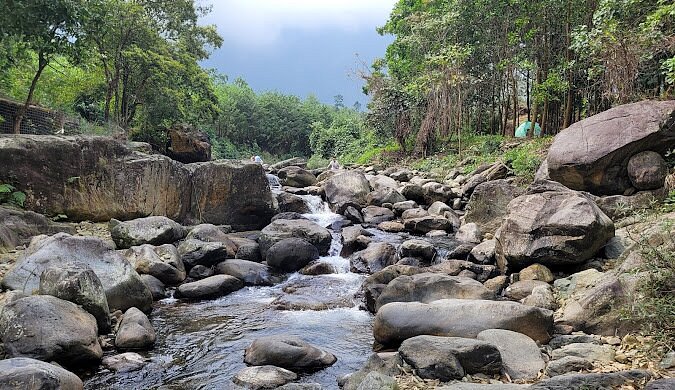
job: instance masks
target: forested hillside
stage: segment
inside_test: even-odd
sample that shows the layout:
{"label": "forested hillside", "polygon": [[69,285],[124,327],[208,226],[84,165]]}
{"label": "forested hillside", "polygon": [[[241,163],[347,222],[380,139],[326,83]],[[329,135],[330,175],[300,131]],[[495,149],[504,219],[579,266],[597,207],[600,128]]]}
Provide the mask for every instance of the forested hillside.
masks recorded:
{"label": "forested hillside", "polygon": [[607,109],[614,105],[642,99],[672,96],[675,77],[675,3],[658,0],[584,0],[502,1],[480,0],[399,0],[389,20],[378,32],[395,36],[383,59],[375,62],[366,88],[372,99],[367,122],[384,135],[396,138],[403,149],[421,155],[433,152],[439,144],[464,132],[512,135],[521,115],[541,125],[545,134],[554,134],[576,121]]}

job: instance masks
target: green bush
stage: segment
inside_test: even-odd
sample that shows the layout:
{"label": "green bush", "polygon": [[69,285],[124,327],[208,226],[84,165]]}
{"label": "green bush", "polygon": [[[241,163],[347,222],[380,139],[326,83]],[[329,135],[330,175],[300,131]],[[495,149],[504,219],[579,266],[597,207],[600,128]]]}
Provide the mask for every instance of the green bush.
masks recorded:
{"label": "green bush", "polygon": [[8,204],[17,206],[23,208],[26,200],[26,193],[19,191],[13,186],[9,184],[4,183],[0,183],[0,204]]}
{"label": "green bush", "polygon": [[328,159],[324,158],[318,154],[313,154],[307,162],[307,168],[310,169],[324,168],[328,166],[330,162]]}

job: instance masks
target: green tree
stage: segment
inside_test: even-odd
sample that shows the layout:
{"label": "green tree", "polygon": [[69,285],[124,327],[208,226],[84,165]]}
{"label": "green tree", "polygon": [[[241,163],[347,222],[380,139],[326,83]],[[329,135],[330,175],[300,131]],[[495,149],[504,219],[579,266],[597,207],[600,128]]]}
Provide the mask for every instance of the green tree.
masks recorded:
{"label": "green tree", "polygon": [[65,56],[72,59],[76,62],[79,58],[83,47],[80,35],[81,25],[88,23],[88,13],[87,2],[82,0],[6,0],[3,4],[3,11],[0,15],[0,39],[12,41],[18,46],[19,51],[32,50],[37,56],[37,67],[31,80],[26,96],[24,105],[19,108],[14,119],[14,133],[19,133],[23,119],[32,101],[37,84],[44,70],[57,55]]}

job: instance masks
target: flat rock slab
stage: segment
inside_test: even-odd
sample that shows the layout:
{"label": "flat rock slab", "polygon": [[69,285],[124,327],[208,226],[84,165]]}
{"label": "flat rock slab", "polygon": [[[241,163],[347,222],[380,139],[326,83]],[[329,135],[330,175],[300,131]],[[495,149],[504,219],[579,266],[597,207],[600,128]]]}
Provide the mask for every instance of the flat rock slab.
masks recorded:
{"label": "flat rock slab", "polygon": [[548,341],[552,332],[553,323],[551,311],[523,305],[516,302],[477,300],[444,299],[427,304],[412,302],[396,302],[385,305],[379,310],[375,318],[373,335],[377,343],[384,345],[398,344],[409,338],[420,335],[452,336],[456,337],[475,338],[480,332],[490,329],[504,329],[516,331],[527,335],[537,341],[542,342]]}
{"label": "flat rock slab", "polygon": [[501,355],[504,371],[513,379],[536,379],[540,371],[545,368],[545,364],[538,346],[531,338],[521,333],[500,329],[490,329],[482,332],[478,334],[478,339],[487,342],[496,346]]}
{"label": "flat rock slab", "polygon": [[568,374],[562,375],[547,379],[531,386],[530,390],[558,390],[581,389],[612,389],[619,388],[624,385],[643,383],[651,378],[651,374],[645,370],[631,370],[611,373]]}

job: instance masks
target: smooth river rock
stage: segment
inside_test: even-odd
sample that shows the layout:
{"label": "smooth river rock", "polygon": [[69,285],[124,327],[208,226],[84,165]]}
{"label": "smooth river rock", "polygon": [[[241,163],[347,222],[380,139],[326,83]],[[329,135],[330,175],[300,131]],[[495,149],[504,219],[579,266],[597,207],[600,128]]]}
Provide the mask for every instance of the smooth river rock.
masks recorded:
{"label": "smooth river rock", "polygon": [[173,295],[177,298],[196,299],[204,299],[215,298],[226,295],[243,288],[243,282],[239,279],[233,276],[227,275],[214,275],[195,282],[186,283],[179,286]]}
{"label": "smooth river rock", "polygon": [[73,236],[65,233],[59,233],[51,237],[39,236],[33,239],[30,245],[2,280],[1,285],[6,289],[23,291],[28,294],[39,291],[39,277],[47,268],[68,266],[77,268],[83,264],[93,270],[100,280],[104,289],[110,310],[125,310],[131,307],[136,307],[144,311],[150,310],[152,303],[152,295],[131,264],[108,243],[98,238]]}
{"label": "smooth river rock", "polygon": [[396,345],[409,338],[420,335],[430,335],[475,338],[482,331],[490,329],[504,329],[511,330],[525,334],[539,342],[547,342],[551,337],[553,325],[553,312],[508,301],[445,299],[426,304],[415,302],[395,302],[382,306],[376,315],[373,332],[375,341],[383,345]]}
{"label": "smooth river rock", "polygon": [[109,222],[111,236],[118,249],[124,249],[145,244],[158,245],[167,244],[171,244],[185,237],[187,233],[186,229],[179,224],[168,218],[163,216],[150,216],[152,217],[140,218],[124,222],[113,219]]}
{"label": "smooth river rock", "polygon": [[0,313],[0,338],[9,357],[28,357],[48,361],[55,361],[68,366],[76,366],[80,364],[94,363],[100,361],[103,353],[98,340],[98,330],[95,318],[75,304],[49,295],[35,295],[16,300],[4,306]]}
{"label": "smooth river rock", "polygon": [[250,365],[257,366],[272,365],[296,371],[302,371],[318,369],[332,365],[338,360],[333,354],[319,349],[311,345],[298,337],[289,335],[276,335],[263,337],[256,339],[245,351],[244,361]]}
{"label": "smooth river rock", "polygon": [[27,389],[44,390],[79,390],[83,389],[83,382],[78,376],[56,365],[51,364],[38,360],[30,358],[12,358],[10,359],[0,360],[0,388],[8,390],[23,390]]}

